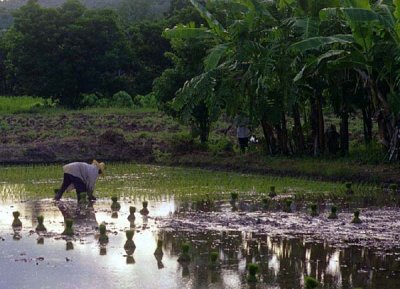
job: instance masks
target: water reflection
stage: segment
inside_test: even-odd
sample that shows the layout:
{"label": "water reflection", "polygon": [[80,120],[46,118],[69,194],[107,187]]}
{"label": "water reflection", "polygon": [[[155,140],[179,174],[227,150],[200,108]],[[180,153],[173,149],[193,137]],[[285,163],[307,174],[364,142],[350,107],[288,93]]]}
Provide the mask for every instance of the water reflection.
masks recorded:
{"label": "water reflection", "polygon": [[[1,244],[4,249],[0,251],[0,269],[19,270],[21,265],[14,262],[21,252],[27,252],[27,256],[42,256],[51,262],[48,269],[54,277],[54,284],[68,284],[69,279],[65,276],[65,257],[74,261],[67,264],[82,276],[90,275],[101,280],[98,289],[111,288],[105,279],[118,282],[118,288],[124,288],[136,283],[145,284],[140,288],[248,288],[246,280],[246,268],[249,263],[258,263],[259,271],[257,288],[277,288],[281,289],[302,288],[306,274],[314,277],[323,284],[322,289],[350,289],[358,287],[365,289],[383,288],[388,289],[397,289],[400,276],[400,252],[390,252],[380,255],[372,250],[356,247],[340,249],[329,246],[325,243],[313,243],[301,238],[279,238],[265,234],[237,231],[202,231],[196,227],[191,230],[162,230],[157,227],[155,216],[167,216],[176,205],[161,201],[152,203],[149,216],[139,216],[132,241],[135,247],[126,246],[127,240],[124,232],[132,226],[132,222],[128,219],[130,203],[121,202],[120,218],[112,220],[109,202],[101,202],[82,207],[68,201],[56,203],[48,201],[0,205],[0,236],[5,237]],[[65,218],[72,218],[80,237],[74,241],[59,239]],[[36,227],[36,222],[28,222],[33,219],[32,215],[44,215],[48,234],[40,236],[28,233]],[[98,224],[105,222],[109,231],[109,245],[100,246],[95,238]],[[177,260],[184,242],[190,242],[190,263],[178,263]],[[17,210],[21,212],[21,219],[24,226],[18,230],[11,230],[12,212]],[[0,288],[23,288],[17,279],[6,273],[10,278],[0,284]],[[218,252],[219,266],[210,266],[210,252]],[[35,278],[36,271],[32,271],[28,276],[34,279],[38,288],[45,285]],[[44,246],[32,246],[37,243]],[[13,243],[13,239],[21,241]],[[83,277],[78,277],[84,283]]]}

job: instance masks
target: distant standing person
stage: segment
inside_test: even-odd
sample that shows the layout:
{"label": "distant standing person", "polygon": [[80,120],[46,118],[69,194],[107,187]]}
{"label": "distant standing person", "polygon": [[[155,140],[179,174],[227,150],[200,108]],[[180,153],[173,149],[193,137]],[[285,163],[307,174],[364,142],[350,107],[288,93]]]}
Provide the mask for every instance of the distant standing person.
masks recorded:
{"label": "distant standing person", "polygon": [[248,118],[241,115],[238,115],[235,120],[235,121],[237,128],[237,136],[240,149],[243,154],[248,146],[250,135],[250,131],[248,127]]}
{"label": "distant standing person", "polygon": [[64,175],[63,180],[61,187],[55,195],[54,200],[60,200],[62,196],[65,191],[70,191],[74,189],[76,190],[78,202],[80,199],[80,193],[86,192],[90,201],[93,201],[97,199],[93,196],[93,193],[97,179],[100,175],[104,175],[105,164],[103,162],[99,163],[95,160],[93,160],[92,165],[84,162],[74,162],[63,166]]}

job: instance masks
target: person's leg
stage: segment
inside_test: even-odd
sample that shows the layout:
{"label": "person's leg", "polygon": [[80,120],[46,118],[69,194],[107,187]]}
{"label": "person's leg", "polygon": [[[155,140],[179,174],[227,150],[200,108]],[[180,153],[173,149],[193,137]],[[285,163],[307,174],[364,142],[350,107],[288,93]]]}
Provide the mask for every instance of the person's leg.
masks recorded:
{"label": "person's leg", "polygon": [[244,138],[238,138],[238,140],[241,152],[244,153],[245,151],[245,143]]}
{"label": "person's leg", "polygon": [[72,176],[72,184],[73,182],[77,195],[77,199],[79,203],[80,198],[80,194],[84,192],[87,192],[86,186],[81,179],[76,177]]}
{"label": "person's leg", "polygon": [[65,191],[69,186],[72,182],[72,181],[69,174],[64,173],[63,179],[63,183],[62,183],[61,187],[55,195],[54,199],[56,200],[60,200],[62,196]]}

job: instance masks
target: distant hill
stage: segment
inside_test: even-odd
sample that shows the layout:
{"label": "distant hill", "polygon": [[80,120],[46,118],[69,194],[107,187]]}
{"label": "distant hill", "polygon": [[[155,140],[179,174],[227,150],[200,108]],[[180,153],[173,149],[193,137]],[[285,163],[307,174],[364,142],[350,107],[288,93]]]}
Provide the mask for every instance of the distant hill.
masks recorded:
{"label": "distant hill", "polygon": [[[170,6],[171,0],[84,0],[80,0],[80,2],[89,8],[108,8],[119,9],[123,3],[125,1],[125,6],[131,1],[133,7],[141,6],[137,3],[146,3],[146,9],[149,10],[145,13],[140,13],[143,15],[147,15],[151,18],[155,18],[162,17],[169,10]],[[12,25],[12,19],[11,12],[16,9],[26,4],[29,0],[4,0],[0,2],[0,29],[6,29]],[[62,5],[66,0],[38,0],[39,4],[44,7],[57,7]]]}

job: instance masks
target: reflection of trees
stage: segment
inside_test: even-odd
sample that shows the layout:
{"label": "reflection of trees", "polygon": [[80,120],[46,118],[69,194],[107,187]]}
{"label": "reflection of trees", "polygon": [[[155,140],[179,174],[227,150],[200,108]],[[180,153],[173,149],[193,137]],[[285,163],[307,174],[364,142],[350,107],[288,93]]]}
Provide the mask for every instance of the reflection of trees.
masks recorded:
{"label": "reflection of trees", "polygon": [[[259,264],[260,268],[259,275],[262,283],[272,287],[283,289],[296,288],[301,288],[304,275],[309,275],[314,277],[324,284],[324,288],[388,288],[393,289],[398,288],[397,280],[390,274],[399,270],[400,266],[400,261],[396,261],[396,255],[384,256],[379,256],[368,250],[353,247],[340,250],[329,246],[325,243],[316,243],[306,242],[302,239],[286,239],[278,237],[270,237],[264,234],[237,232],[189,232],[175,231],[159,233],[158,239],[163,239],[163,252],[176,257],[180,254],[183,242],[188,241],[192,244],[191,253],[192,263],[180,267],[184,276],[191,279],[192,288],[206,288],[210,286],[218,286],[215,288],[224,288],[228,287],[221,276],[225,270],[230,270],[241,276],[241,281],[245,280],[244,272],[240,271],[239,264],[243,261],[247,264],[251,262]],[[209,254],[212,250],[219,252],[221,266],[217,268],[209,268]],[[390,270],[375,270],[378,268],[386,268]]]}

